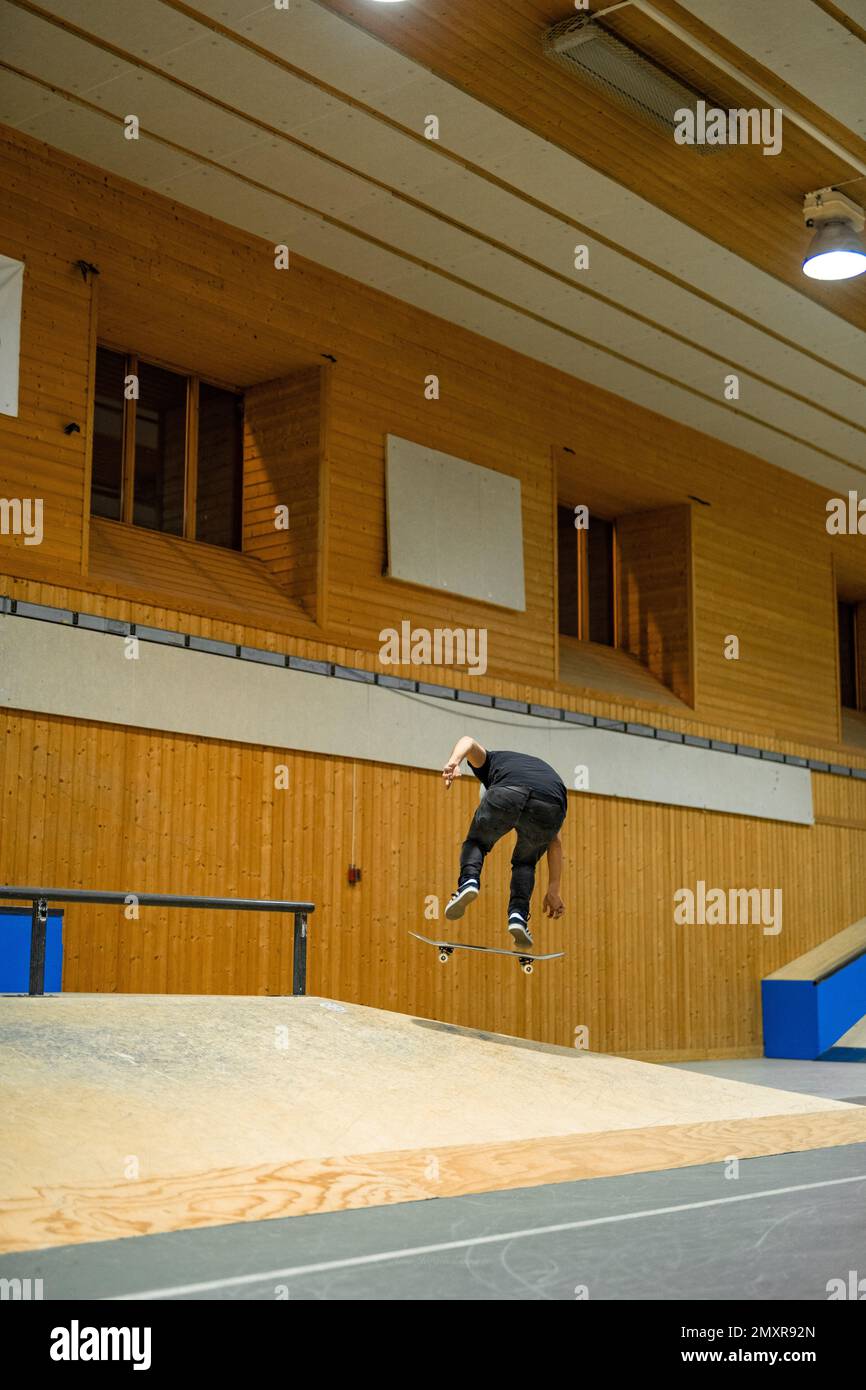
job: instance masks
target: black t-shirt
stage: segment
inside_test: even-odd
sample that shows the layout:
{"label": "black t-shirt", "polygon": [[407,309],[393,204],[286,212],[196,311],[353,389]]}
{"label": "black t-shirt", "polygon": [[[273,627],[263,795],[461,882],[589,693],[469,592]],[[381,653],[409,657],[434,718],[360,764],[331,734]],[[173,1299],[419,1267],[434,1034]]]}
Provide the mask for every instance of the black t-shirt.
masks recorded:
{"label": "black t-shirt", "polygon": [[533,756],[505,750],[495,751],[488,750],[485,762],[478,769],[469,764],[474,774],[486,788],[499,785],[526,787],[540,797],[558,803],[565,813],[567,809],[567,794],[565,785],[552,767],[542,760]]}

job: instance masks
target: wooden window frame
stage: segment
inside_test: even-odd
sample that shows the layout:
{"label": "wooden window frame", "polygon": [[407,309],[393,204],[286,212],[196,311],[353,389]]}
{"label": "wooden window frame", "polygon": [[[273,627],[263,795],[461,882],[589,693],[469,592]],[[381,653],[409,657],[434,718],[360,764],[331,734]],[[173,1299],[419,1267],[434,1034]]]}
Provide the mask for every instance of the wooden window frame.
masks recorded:
{"label": "wooden window frame", "polygon": [[[576,527],[577,545],[577,640],[591,643],[590,626],[588,543],[588,529]],[[620,635],[619,628],[618,595],[619,555],[618,550],[616,520],[596,515],[599,520],[607,521],[612,529],[611,599],[612,611],[612,643],[603,645],[611,650],[618,649]],[[573,513],[573,506],[556,499],[556,515],[560,507],[565,507]],[[560,634],[558,602],[556,614],[557,638]],[[559,555],[557,550],[557,565],[556,588],[558,596]],[[590,526],[592,521],[592,513],[590,513]]]}
{"label": "wooden window frame", "polygon": [[[126,349],[119,349],[106,342],[98,341],[95,348],[123,354],[125,358],[124,378],[138,376],[141,364],[161,368],[185,379],[186,385],[183,522],[181,536],[188,541],[197,542],[198,453],[200,418],[200,389],[202,377],[148,357],[144,359]],[[134,526],[135,484],[135,456],[137,397],[127,398],[124,392],[121,455],[121,503],[120,522]],[[244,394],[235,387],[212,381],[208,378],[209,383],[242,399]],[[242,521],[239,528],[243,534]],[[241,481],[241,502],[243,497]]]}

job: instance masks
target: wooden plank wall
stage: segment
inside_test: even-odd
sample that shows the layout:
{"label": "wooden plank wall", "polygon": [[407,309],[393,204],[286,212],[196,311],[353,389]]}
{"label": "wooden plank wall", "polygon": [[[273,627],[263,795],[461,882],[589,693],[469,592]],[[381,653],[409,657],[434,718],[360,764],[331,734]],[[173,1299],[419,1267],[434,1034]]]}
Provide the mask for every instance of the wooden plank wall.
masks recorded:
{"label": "wooden plank wall", "polygon": [[620,645],[639,659],[653,675],[689,705],[693,700],[691,662],[693,619],[691,596],[691,508],[685,506],[623,516],[617,521],[616,534]]}
{"label": "wooden plank wall", "polygon": [[[444,904],[455,876],[459,843],[478,800],[475,784],[463,779],[447,795],[435,773],[12,713],[0,717],[0,877],[17,881],[222,895],[309,896],[319,905],[312,921],[310,992],[570,1046],[578,1026],[587,1026],[592,1049],[647,1055],[747,1055],[759,1051],[759,978],[821,941],[830,922],[850,922],[866,913],[866,786],[818,776],[820,803],[861,822],[862,829],[820,825],[813,829],[588,796],[572,797],[565,829],[564,923],[542,924],[537,890],[534,914],[544,946],[568,952],[528,979],[506,961],[494,970],[484,959],[465,955],[445,966],[406,933],[436,926],[423,915],[429,894]],[[136,923],[112,909],[68,910],[64,986],[67,990],[284,993],[290,973],[289,925],[283,919],[224,914],[143,911]],[[782,889],[783,931],[770,937],[757,926],[676,926],[672,895],[701,879],[710,886]],[[501,844],[488,860],[482,897],[473,910],[472,931],[491,942],[505,932],[509,846]],[[349,888],[345,872],[351,859],[363,868],[362,884]],[[275,768],[288,766],[288,790],[275,790]]]}
{"label": "wooden plank wall", "polygon": [[[86,426],[91,367],[91,326],[92,290],[53,241],[51,230],[35,203],[11,211],[16,191],[8,187],[0,209],[0,246],[4,255],[25,262],[21,337],[18,417],[0,416],[0,497],[42,498],[44,510],[44,539],[39,547],[25,545],[23,536],[0,536],[0,563],[4,568],[18,561],[27,572],[39,573],[53,566],[73,574],[81,570],[86,521],[84,502],[89,444]],[[64,425],[77,423],[80,432],[64,434]]]}
{"label": "wooden plank wall", "polygon": [[[833,549],[862,570],[862,537],[828,538],[824,525],[826,495],[820,488],[713,440],[573,379],[295,256],[290,271],[274,270],[272,247],[10,132],[0,143],[0,172],[10,195],[0,213],[0,245],[10,254],[28,255],[28,281],[25,296],[25,397],[20,421],[0,423],[4,489],[31,486],[35,470],[49,505],[49,539],[36,555],[13,545],[6,551],[15,572],[69,584],[69,565],[56,562],[80,553],[84,485],[82,439],[60,433],[64,414],[87,419],[87,316],[90,292],[72,263],[81,255],[99,265],[99,327],[107,341],[134,338],[141,353],[166,357],[213,380],[268,381],[332,355],[327,563],[329,620],[323,639],[376,652],[381,631],[406,619],[427,626],[487,627],[492,674],[548,684],[555,678],[553,498],[585,500],[563,472],[564,447],[595,490],[586,499],[604,515],[684,503],[690,493],[704,499],[695,533],[698,717],[728,722],[733,711],[744,732],[762,729],[823,741],[839,736],[834,629],[827,616]],[[444,613],[441,597],[385,580],[384,437],[389,431],[518,476],[523,490],[528,611],[519,615],[454,598]],[[731,631],[742,639],[739,664],[724,660],[722,642]],[[424,382],[432,372],[440,379],[440,399],[425,399]],[[42,356],[33,342],[43,322],[52,325]],[[60,414],[56,395],[76,389]]]}
{"label": "wooden plank wall", "polygon": [[[838,633],[830,554],[813,527],[798,527],[788,513],[784,493],[774,492],[765,479],[755,476],[736,511],[696,508],[693,518],[693,549],[695,573],[696,678],[700,711],[722,714],[748,733],[774,725],[796,737],[819,737],[833,743],[839,738]],[[729,660],[724,654],[730,636],[739,639],[739,658]],[[744,514],[752,503],[756,511],[749,521]]]}
{"label": "wooden plank wall", "polygon": [[169,598],[182,590],[190,607],[200,604],[229,623],[241,621],[254,611],[264,623],[279,624],[288,617],[297,622],[297,613],[262,562],[225,548],[198,543],[192,547],[179,538],[143,531],[133,531],[131,527],[96,517],[91,519],[90,576],[108,594],[122,589],[153,600]]}
{"label": "wooden plank wall", "polygon": [[[508,380],[496,379],[498,350],[488,343],[493,362],[453,361],[449,327],[431,319],[435,339],[431,343],[411,341],[408,323],[402,327],[405,348],[398,365],[385,339],[366,343],[362,362],[340,361],[334,371],[329,433],[330,459],[330,622],[333,629],[359,646],[378,651],[381,631],[405,622],[432,630],[441,626],[487,629],[489,670],[505,677],[518,674],[538,682],[555,678],[553,478],[549,442],[534,426],[531,405],[514,399]],[[527,611],[518,613],[455,596],[390,582],[381,576],[386,554],[384,443],[387,432],[516,477],[521,483]],[[443,400],[437,402],[424,399],[425,375],[438,369]],[[363,318],[364,327],[374,328],[376,320]],[[483,542],[495,545],[496,538],[487,534]]]}
{"label": "wooden plank wall", "polygon": [[[294,256],[288,273],[274,270],[272,247],[9,132],[0,133],[0,252],[26,259],[21,416],[0,419],[0,494],[46,498],[47,538],[38,551],[0,537],[0,593],[376,669],[380,630],[401,625],[487,627],[491,665],[483,679],[431,668],[431,680],[607,714],[818,757],[839,746],[832,563],[841,554],[850,574],[862,567],[862,537],[827,537],[822,489],[613,396]],[[814,830],[587,797],[569,827],[570,960],[532,979],[484,971],[471,962],[450,973],[418,956],[404,930],[418,924],[424,895],[450,891],[454,855],[473,801],[469,786],[445,801],[432,774],[22,716],[8,715],[0,782],[0,881],[46,878],[81,885],[260,895],[308,892],[319,904],[312,987],[343,997],[568,1043],[577,1024],[589,1022],[592,1045],[645,1053],[756,1050],[759,975],[864,915],[866,813],[860,784],[832,778]],[[115,529],[135,566],[136,585],[125,589],[94,526],[101,572],[82,575],[93,294],[72,263],[81,256],[99,265],[99,329],[101,340],[238,387],[279,380],[330,357],[327,458],[320,511],[319,579],[327,624],[238,603],[210,616],[184,603],[184,565],[165,566],[164,540]],[[606,516],[706,500],[693,514],[696,705],[692,719],[624,692],[619,698],[556,684],[554,525],[556,495],[570,504],[586,500]],[[389,431],[510,474],[522,482],[528,611],[518,615],[385,580],[384,439]],[[185,922],[165,913],[122,938],[96,913],[70,926],[67,988],[277,990],[287,965],[273,924]],[[726,887],[783,887],[788,918],[781,938],[762,937],[756,928],[681,931],[671,925],[670,894],[700,878]],[[495,932],[502,907],[501,852],[478,930]],[[291,796],[275,801],[273,760],[292,766]],[[354,804],[361,887],[346,886]],[[440,398],[427,401],[423,383],[432,372],[440,377]],[[727,634],[740,637],[740,661],[724,660]],[[63,435],[66,419],[82,421],[82,435]],[[849,748],[843,760],[866,766]]]}
{"label": "wooden plank wall", "polygon": [[[323,412],[323,368],[306,368],[280,380],[253,387],[245,393],[244,428],[244,551],[262,561],[284,592],[296,601],[307,615],[315,618],[317,597],[321,451]],[[275,529],[275,508],[288,508],[289,529]]]}

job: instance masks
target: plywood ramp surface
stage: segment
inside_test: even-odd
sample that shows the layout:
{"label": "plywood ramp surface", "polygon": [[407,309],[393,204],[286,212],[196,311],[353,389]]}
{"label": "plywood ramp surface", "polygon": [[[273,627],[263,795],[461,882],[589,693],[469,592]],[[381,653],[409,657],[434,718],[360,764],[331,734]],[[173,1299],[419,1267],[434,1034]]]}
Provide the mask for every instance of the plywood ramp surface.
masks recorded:
{"label": "plywood ramp surface", "polygon": [[0,1001],[0,1188],[3,1210],[2,1248],[7,1250],[512,1186],[866,1140],[866,1111],[860,1107],[617,1058],[544,1045],[327,1000],[224,997],[65,995],[38,1000],[7,998]]}

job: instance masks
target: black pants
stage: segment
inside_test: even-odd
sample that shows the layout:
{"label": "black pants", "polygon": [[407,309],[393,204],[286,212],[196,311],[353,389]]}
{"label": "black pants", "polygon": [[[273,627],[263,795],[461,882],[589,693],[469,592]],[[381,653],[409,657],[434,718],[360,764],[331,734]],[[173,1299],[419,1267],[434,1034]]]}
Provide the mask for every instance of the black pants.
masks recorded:
{"label": "black pants", "polygon": [[513,854],[509,914],[515,910],[528,920],[530,900],[535,881],[536,865],[559,830],[565,818],[565,813],[557,802],[542,798],[525,787],[494,786],[486,794],[475,814],[461,852],[459,885],[470,879],[479,879],[485,857],[500,838],[512,830],[517,830],[517,840]]}

